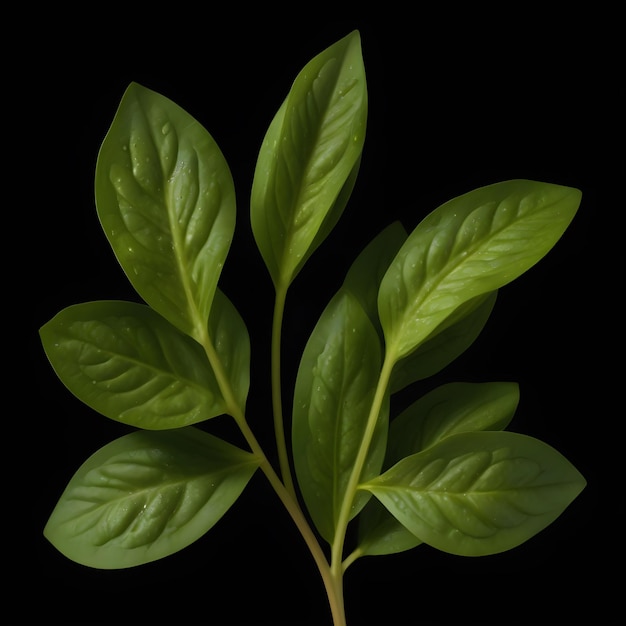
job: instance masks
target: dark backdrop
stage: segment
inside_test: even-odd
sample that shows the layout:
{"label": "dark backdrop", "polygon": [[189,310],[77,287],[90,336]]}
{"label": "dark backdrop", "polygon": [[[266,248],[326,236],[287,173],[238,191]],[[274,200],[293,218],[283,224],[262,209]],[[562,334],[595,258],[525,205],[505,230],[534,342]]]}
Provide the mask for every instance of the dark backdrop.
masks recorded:
{"label": "dark backdrop", "polygon": [[[554,524],[521,547],[501,555],[472,559],[441,554],[427,547],[398,555],[358,560],[345,579],[348,624],[571,622],[609,623],[619,612],[618,578],[623,567],[623,465],[621,461],[623,313],[623,124],[624,88],[617,56],[621,44],[609,35],[614,16],[591,12],[552,14],[525,4],[482,12],[443,4],[439,10],[407,9],[388,3],[371,10],[343,11],[333,6],[220,12],[210,5],[131,9],[121,5],[38,13],[6,26],[22,34],[9,101],[15,108],[13,155],[19,197],[11,210],[18,224],[4,238],[11,251],[8,272],[22,278],[5,305],[25,327],[15,351],[17,366],[5,393],[13,400],[5,442],[8,494],[4,507],[6,567],[4,613],[6,622],[105,622],[243,624],[331,624],[323,587],[302,540],[259,472],[236,504],[206,536],[179,554],[143,567],[117,572],[91,570],[69,562],[42,538],[42,529],[67,480],[90,453],[128,430],[87,409],[65,390],[47,363],[37,335],[38,328],[66,305],[97,299],[137,299],[111,253],[95,214],[92,186],[96,154],[128,83],[134,80],[167,96],[197,118],[216,139],[231,167],[238,195],[238,229],[220,284],[247,322],[253,349],[250,422],[273,459],[268,370],[272,286],[251,238],[247,202],[257,153],[267,127],[297,73],[310,58],[355,28],[360,30],[368,80],[370,111],[361,174],[343,219],[292,286],[286,307],[286,397],[307,335],[356,254],[382,227],[399,218],[409,230],[440,203],[475,187],[512,178],[529,178],[578,187],[583,191],[581,210],[561,241],[536,267],[502,290],[495,311],[478,341],[443,373],[399,400],[405,402],[441,382],[511,380],[521,383],[521,403],[510,429],[539,437],[560,450],[588,478],[588,487]],[[210,433],[229,434],[227,417],[205,424]],[[36,18],[36,38],[27,25]],[[31,41],[30,57],[21,56]]]}

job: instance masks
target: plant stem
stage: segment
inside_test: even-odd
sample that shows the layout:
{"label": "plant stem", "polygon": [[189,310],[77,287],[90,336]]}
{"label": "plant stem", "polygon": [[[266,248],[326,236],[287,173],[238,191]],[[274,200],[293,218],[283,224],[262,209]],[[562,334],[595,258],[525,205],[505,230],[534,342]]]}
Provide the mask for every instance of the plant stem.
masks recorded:
{"label": "plant stem", "polygon": [[360,447],[345,490],[345,496],[340,509],[331,554],[331,570],[338,576],[345,571],[343,563],[343,552],[346,533],[354,500],[361,478],[362,471],[366,461],[369,449],[384,400],[392,369],[395,362],[395,357],[392,353],[387,352],[383,363]]}
{"label": "plant stem", "polygon": [[357,548],[351,552],[344,560],[342,564],[343,573],[345,574],[346,571],[356,560],[362,556],[362,548]]}
{"label": "plant stem", "polygon": [[296,494],[289,461],[284,430],[284,421],[282,405],[281,372],[281,346],[282,324],[287,291],[287,286],[282,283],[276,286],[272,328],[271,353],[271,380],[274,427],[278,457],[283,484],[295,500]]}
{"label": "plant stem", "polygon": [[[228,414],[234,418],[252,453],[259,457],[259,466],[294,522],[311,553],[322,577],[330,607],[334,626],[346,626],[341,575],[331,571],[328,561],[316,536],[309,524],[301,508],[294,491],[293,481],[290,490],[282,481],[272,466],[246,420],[244,412],[237,402],[228,379],[207,331],[200,335],[208,358],[213,368],[217,382],[226,404]],[[282,296],[279,300],[279,315],[275,316],[281,323],[286,293],[282,292]],[[282,448],[286,456],[286,449],[283,431],[281,427],[282,439]],[[287,475],[291,481],[291,474],[287,463]],[[280,342],[280,328],[277,338]]]}
{"label": "plant stem", "polygon": [[298,502],[285,486],[267,459],[262,449],[243,416],[243,414],[235,418],[252,452],[261,458],[260,467],[297,527],[314,559],[322,578],[326,591],[331,611],[334,626],[346,626],[341,579],[336,576],[331,570],[329,564],[317,538],[307,521]]}

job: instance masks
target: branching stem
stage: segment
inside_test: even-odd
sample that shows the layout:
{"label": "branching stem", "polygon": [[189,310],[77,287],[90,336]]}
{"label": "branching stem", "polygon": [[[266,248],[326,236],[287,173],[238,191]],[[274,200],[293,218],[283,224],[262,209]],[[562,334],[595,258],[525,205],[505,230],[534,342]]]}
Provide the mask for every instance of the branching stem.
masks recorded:
{"label": "branching stem", "polygon": [[[252,453],[259,458],[259,466],[294,522],[305,542],[319,570],[326,590],[334,626],[346,626],[343,592],[342,571],[336,572],[332,571],[325,554],[316,536],[308,522],[297,499],[287,459],[287,452],[284,435],[282,410],[280,401],[273,406],[279,408],[279,418],[275,415],[275,425],[280,423],[280,428],[276,431],[277,442],[282,453],[285,465],[282,462],[283,481],[272,466],[246,420],[244,412],[237,401],[221,361],[214,348],[208,332],[202,332],[200,336],[209,360],[213,368],[221,392],[226,403],[228,413],[234,418]],[[280,347],[280,330],[286,290],[277,295],[277,312],[274,316],[274,329],[278,328],[273,337],[273,346],[278,351]],[[280,358],[275,358],[275,351],[272,360],[273,393],[281,393],[280,381],[276,382],[273,377],[280,377]]]}
{"label": "branching stem", "polygon": [[282,403],[281,370],[282,325],[287,291],[287,286],[279,284],[276,288],[272,328],[271,353],[271,380],[274,426],[277,450],[281,474],[284,485],[293,498],[297,498],[291,472],[285,437]]}
{"label": "branching stem", "polygon": [[343,562],[343,556],[344,544],[351,511],[371,443],[379,416],[385,397],[395,359],[392,353],[387,352],[383,363],[360,447],[346,487],[345,495],[340,510],[336,527],[335,536],[332,546],[331,559],[331,570],[336,577],[342,575],[346,567]]}

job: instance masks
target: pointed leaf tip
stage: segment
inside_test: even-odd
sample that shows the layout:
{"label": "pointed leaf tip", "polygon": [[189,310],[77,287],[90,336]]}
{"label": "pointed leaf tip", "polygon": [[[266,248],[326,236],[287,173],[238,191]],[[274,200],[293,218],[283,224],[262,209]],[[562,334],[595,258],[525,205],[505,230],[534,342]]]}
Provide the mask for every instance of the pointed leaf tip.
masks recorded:
{"label": "pointed leaf tip", "polygon": [[470,299],[495,290],[511,282],[539,261],[555,245],[571,222],[580,204],[581,192],[575,188],[529,180],[511,180],[479,188],[448,201],[428,215],[411,233],[391,264],[381,283],[378,299],[379,313],[387,344],[399,358],[409,354],[422,343],[460,306]]}
{"label": "pointed leaf tip", "polygon": [[127,88],[98,154],[95,181],[96,206],[101,224],[117,258],[133,286],[145,301],[184,333],[201,340],[221,271],[231,244],[235,225],[235,190],[230,170],[216,142],[200,123],[175,103],[133,81]]}
{"label": "pointed leaf tip", "polygon": [[386,472],[362,486],[374,494],[397,520],[419,539],[442,551],[465,556],[478,556],[499,553],[513,548],[528,540],[553,522],[585,488],[586,481],[574,466],[551,446],[532,437],[505,431],[501,432],[467,432],[450,436],[424,451],[403,459]]}
{"label": "pointed leaf tip", "polygon": [[355,30],[310,60],[297,76],[287,96],[270,124],[258,155],[251,195],[251,222],[255,240],[275,285],[285,287],[291,283],[306,261],[329,233],[343,211],[351,193],[359,167],[364,142],[367,116],[367,89],[359,33]]}
{"label": "pointed leaf tip", "polygon": [[66,557],[80,564],[100,569],[120,569],[144,564],[170,555],[184,548],[205,534],[235,502],[260,464],[255,456],[193,427],[167,431],[139,431],[122,437],[106,445],[89,458],[77,471],[70,481],[45,526],[44,535]]}

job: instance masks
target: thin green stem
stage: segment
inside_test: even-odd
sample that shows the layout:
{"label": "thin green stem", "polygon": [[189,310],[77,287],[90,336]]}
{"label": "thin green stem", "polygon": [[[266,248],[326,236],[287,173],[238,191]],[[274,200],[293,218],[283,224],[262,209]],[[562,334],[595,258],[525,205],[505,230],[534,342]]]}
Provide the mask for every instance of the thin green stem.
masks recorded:
{"label": "thin green stem", "polygon": [[317,538],[307,521],[298,502],[287,489],[267,459],[260,445],[242,415],[235,418],[252,452],[261,458],[260,467],[297,527],[312,555],[320,573],[326,590],[334,626],[346,626],[342,587],[337,584],[337,579],[332,573],[325,555]]}
{"label": "thin green stem", "polygon": [[[329,603],[334,626],[346,626],[345,613],[341,580],[332,572],[328,561],[316,536],[308,522],[296,497],[292,481],[290,490],[283,482],[272,466],[246,420],[244,412],[237,401],[220,359],[216,352],[207,331],[203,331],[200,336],[209,361],[213,368],[218,385],[226,404],[228,414],[233,417],[252,452],[259,460],[259,466],[300,532],[314,560],[321,575]],[[278,319],[282,322],[282,312],[284,308],[285,294],[283,293],[280,302]],[[283,433],[282,438],[282,449],[286,455],[286,447]],[[287,464],[287,474],[291,481],[291,475]]]}
{"label": "thin green stem", "polygon": [[345,558],[342,564],[342,568],[344,575],[349,566],[350,567],[359,557],[363,556],[363,552],[361,548],[356,548]]}
{"label": "thin green stem", "polygon": [[361,443],[357,456],[346,487],[344,499],[342,503],[337,521],[336,530],[331,552],[331,569],[336,575],[343,574],[343,552],[346,533],[354,500],[358,487],[379,416],[384,400],[395,358],[391,353],[387,352],[383,363]]}
{"label": "thin green stem", "polygon": [[287,290],[287,286],[280,284],[276,288],[272,328],[271,353],[271,380],[274,426],[277,450],[282,480],[289,493],[296,499],[296,494],[290,466],[286,443],[284,427],[284,419],[282,406],[281,363],[282,326]]}

